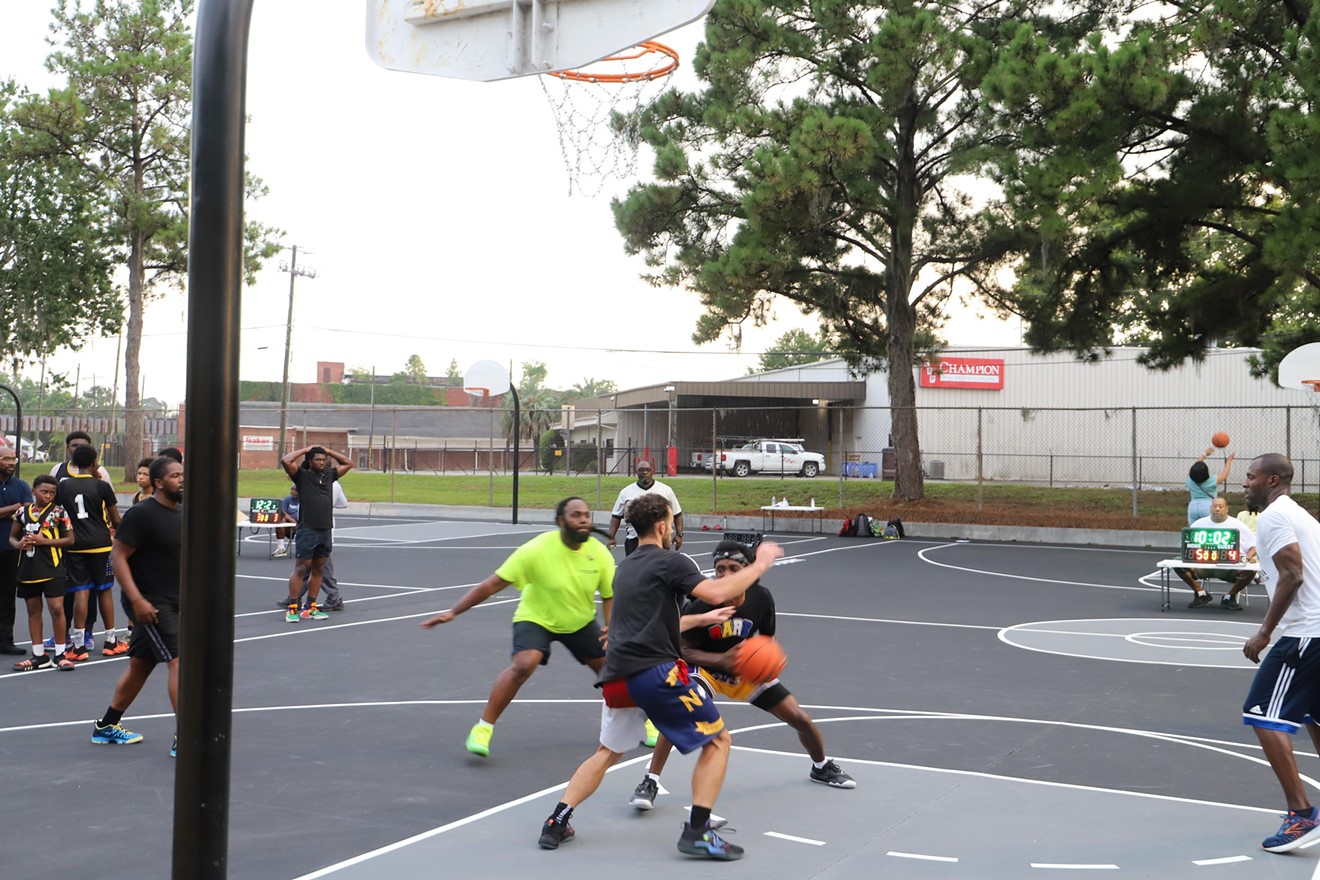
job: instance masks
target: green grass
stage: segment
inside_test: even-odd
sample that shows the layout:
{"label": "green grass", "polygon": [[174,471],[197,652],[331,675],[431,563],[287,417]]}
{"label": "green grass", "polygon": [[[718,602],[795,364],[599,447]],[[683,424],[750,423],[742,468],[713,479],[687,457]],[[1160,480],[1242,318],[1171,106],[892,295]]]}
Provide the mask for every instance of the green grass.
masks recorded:
{"label": "green grass", "polygon": [[[832,509],[884,511],[893,507],[891,482],[852,479],[842,483],[843,501],[841,509],[839,478],[720,478],[682,476],[665,480],[677,491],[686,512],[697,514],[755,511],[773,498],[787,497],[793,505],[806,505],[813,497],[817,505]],[[1057,509],[1061,516],[1132,517],[1132,492],[1126,489],[1060,488],[1026,485],[986,484],[978,490],[976,484],[926,482],[927,499],[917,503],[908,518],[919,520],[921,513],[944,509],[946,515],[966,511],[969,521],[992,521],[997,514],[1014,523],[1016,514],[1030,514],[1037,518]],[[511,476],[396,474],[354,471],[342,483],[351,501],[407,503],[509,508],[513,497]],[[525,474],[519,480],[519,508],[551,509],[565,496],[581,495],[597,510],[609,510],[618,492],[633,479],[625,476],[596,477]],[[1186,492],[1178,490],[1138,492],[1138,509],[1142,519],[1168,520],[1171,528],[1185,517]],[[242,497],[284,497],[290,482],[280,470],[240,471],[238,493]],[[1297,502],[1313,510],[1317,497],[1302,495]],[[1243,505],[1240,494],[1229,496],[1234,511]]]}

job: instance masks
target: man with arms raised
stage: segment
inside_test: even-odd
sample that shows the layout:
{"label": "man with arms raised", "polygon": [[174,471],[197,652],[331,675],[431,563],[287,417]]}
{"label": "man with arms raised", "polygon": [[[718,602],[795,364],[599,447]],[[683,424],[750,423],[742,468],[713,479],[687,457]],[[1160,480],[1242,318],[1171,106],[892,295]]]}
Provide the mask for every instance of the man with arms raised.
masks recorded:
{"label": "man with arms raised", "polygon": [[[1270,603],[1259,630],[1243,646],[1244,655],[1259,666],[1243,707],[1243,723],[1253,727],[1263,751],[1284,792],[1288,811],[1279,830],[1261,843],[1265,851],[1285,852],[1320,839],[1320,820],[1300,778],[1293,752],[1291,736],[1305,724],[1313,743],[1320,749],[1320,728],[1312,719],[1320,716],[1320,524],[1289,496],[1294,470],[1289,458],[1272,452],[1257,458],[1249,466],[1244,484],[1247,500],[1263,509],[1258,520],[1259,558]],[[1260,656],[1277,630],[1280,637],[1261,662]]]}
{"label": "man with arms raised", "polygon": [[598,750],[577,768],[558,804],[542,826],[538,845],[552,850],[576,835],[569,821],[574,809],[597,789],[605,774],[638,740],[647,716],[683,755],[700,750],[692,778],[693,805],[676,847],[683,853],[718,860],[741,859],[744,850],[722,839],[710,825],[711,813],[723,782],[732,741],[710,693],[704,691],[681,658],[680,605],[690,597],[718,606],[746,592],[784,552],[776,543],[761,543],[755,562],[716,581],[705,577],[689,557],[671,551],[674,539],[674,517],[664,496],[649,493],[632,502],[629,515],[639,535],[639,548],[619,565],[615,579],[615,605],[610,620],[608,653],[600,678],[604,697]]}
{"label": "man with arms raised", "polygon": [[[286,621],[295,623],[300,619],[324,620],[329,616],[317,606],[325,564],[332,551],[333,514],[334,500],[333,485],[353,467],[351,460],[340,453],[327,450],[319,446],[308,446],[289,453],[282,458],[281,464],[297,489],[301,505],[299,525],[294,537],[296,563],[289,580]],[[300,609],[299,598],[304,578],[309,574],[307,588],[307,606]]]}

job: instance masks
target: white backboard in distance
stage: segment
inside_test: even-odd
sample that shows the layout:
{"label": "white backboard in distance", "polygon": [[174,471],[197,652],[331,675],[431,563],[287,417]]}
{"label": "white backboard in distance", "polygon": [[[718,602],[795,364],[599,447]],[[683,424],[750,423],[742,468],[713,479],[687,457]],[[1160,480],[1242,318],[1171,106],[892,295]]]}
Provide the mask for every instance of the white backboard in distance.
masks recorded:
{"label": "white backboard in distance", "polygon": [[689,23],[705,15],[715,0],[366,0],[366,45],[368,54],[376,64],[394,70],[481,81],[489,81],[579,68]]}

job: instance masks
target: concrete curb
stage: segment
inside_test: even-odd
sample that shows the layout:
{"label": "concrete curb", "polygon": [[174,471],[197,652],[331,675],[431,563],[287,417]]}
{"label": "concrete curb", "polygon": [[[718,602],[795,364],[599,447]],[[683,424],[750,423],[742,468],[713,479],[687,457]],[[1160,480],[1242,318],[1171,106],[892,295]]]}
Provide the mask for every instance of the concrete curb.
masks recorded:
{"label": "concrete curb", "polygon": [[[1144,549],[1177,550],[1178,540],[1176,533],[1120,530],[1099,530],[966,524],[903,522],[907,537],[937,540],[970,540],[1009,543],[1057,544],[1073,546],[1089,545]],[[421,517],[510,524],[512,518],[509,510],[460,506],[374,502],[350,502],[345,515],[388,518]],[[685,514],[684,530],[690,534],[701,531],[716,535],[724,531],[763,531],[762,519],[757,516],[726,516]],[[840,521],[827,519],[820,527],[815,520],[797,519],[779,516],[774,532],[786,534],[812,534],[812,528],[823,528],[824,535],[836,535]],[[553,511],[544,509],[519,510],[519,525],[549,526],[553,524]],[[241,498],[240,509],[246,510],[249,499]]]}

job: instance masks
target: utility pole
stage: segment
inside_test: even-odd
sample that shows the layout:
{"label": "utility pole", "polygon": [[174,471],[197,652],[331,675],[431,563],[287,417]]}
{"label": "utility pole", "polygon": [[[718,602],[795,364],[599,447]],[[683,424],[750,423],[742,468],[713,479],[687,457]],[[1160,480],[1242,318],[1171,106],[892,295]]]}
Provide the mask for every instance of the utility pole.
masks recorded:
{"label": "utility pole", "polygon": [[311,278],[317,277],[316,269],[309,267],[299,267],[297,263],[298,245],[291,247],[291,259],[288,263],[280,261],[279,270],[290,274],[290,281],[286,324],[279,431],[278,457],[282,458],[288,452],[286,444],[286,435],[289,398],[289,377],[295,282],[297,277],[301,276]]}

